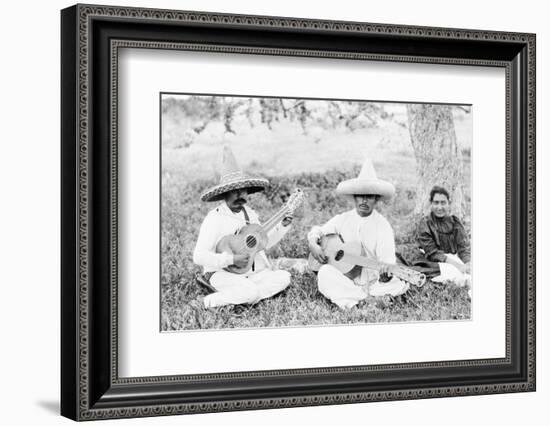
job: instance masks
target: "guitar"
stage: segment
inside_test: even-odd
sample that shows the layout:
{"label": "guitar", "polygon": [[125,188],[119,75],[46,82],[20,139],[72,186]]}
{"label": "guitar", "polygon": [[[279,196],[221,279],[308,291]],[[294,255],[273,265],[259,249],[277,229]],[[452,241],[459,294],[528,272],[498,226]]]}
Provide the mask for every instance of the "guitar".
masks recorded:
{"label": "guitar", "polygon": [[267,245],[268,240],[267,233],[285,217],[293,214],[293,213],[302,202],[304,198],[304,192],[300,189],[296,189],[289,198],[286,204],[262,225],[256,224],[249,224],[240,229],[236,234],[223,237],[217,244],[216,249],[217,253],[245,254],[249,254],[249,260],[246,266],[240,268],[235,265],[231,265],[225,268],[226,271],[238,274],[243,274],[247,272],[251,269],[256,254],[260,251],[264,250]]}
{"label": "guitar", "polygon": [[[389,265],[391,273],[398,278],[418,287],[422,287],[426,280],[426,276],[419,272],[398,264],[388,264],[363,256],[364,252],[362,246],[359,242],[344,242],[343,238],[338,234],[329,234],[321,238],[320,244],[323,249],[324,253],[328,258],[328,263],[350,278],[352,279],[358,276],[361,272],[361,268],[364,267],[374,270],[379,271],[382,266]],[[310,268],[314,271],[318,271],[322,265],[310,254],[308,260]]]}

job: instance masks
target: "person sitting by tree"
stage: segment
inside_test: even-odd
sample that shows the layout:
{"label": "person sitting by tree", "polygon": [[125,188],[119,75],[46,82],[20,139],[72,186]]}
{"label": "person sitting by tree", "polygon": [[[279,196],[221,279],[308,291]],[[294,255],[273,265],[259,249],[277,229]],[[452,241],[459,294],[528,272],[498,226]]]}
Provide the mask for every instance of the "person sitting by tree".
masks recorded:
{"label": "person sitting by tree", "polygon": [[[470,273],[471,258],[469,238],[463,224],[457,216],[450,214],[451,201],[449,193],[446,189],[440,186],[434,186],[430,192],[430,214],[424,217],[418,225],[416,237],[417,242],[429,262],[438,263],[441,274],[439,281],[447,280],[465,283],[465,275]],[[437,277],[433,279],[438,281]]]}

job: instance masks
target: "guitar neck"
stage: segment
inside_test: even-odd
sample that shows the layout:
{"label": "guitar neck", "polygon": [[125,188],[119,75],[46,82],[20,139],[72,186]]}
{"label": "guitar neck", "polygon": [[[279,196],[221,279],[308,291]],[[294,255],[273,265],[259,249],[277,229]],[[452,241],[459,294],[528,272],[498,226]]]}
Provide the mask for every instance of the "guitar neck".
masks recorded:
{"label": "guitar neck", "polygon": [[391,265],[391,273],[398,278],[410,283],[418,287],[422,287],[426,281],[426,276],[419,272],[401,265],[395,264],[389,264],[366,258],[367,257],[344,253],[343,260],[346,262],[371,269],[379,271],[382,266],[387,265]]}
{"label": "guitar neck", "polygon": [[266,233],[268,232],[276,226],[285,216],[288,212],[287,206],[285,205],[261,226],[263,231]]}
{"label": "guitar neck", "polygon": [[349,254],[345,253],[343,258],[346,262],[353,263],[353,264],[371,269],[379,270],[383,266],[387,264],[381,262],[361,256]]}
{"label": "guitar neck", "polygon": [[286,216],[293,213],[297,207],[302,201],[304,196],[301,189],[296,189],[289,199],[286,204],[261,226],[263,231],[267,233],[269,231],[279,223]]}
{"label": "guitar neck", "polygon": [[407,268],[404,268],[397,264],[389,264],[372,259],[367,258],[363,256],[354,255],[350,254],[344,254],[343,259],[345,261],[359,266],[378,271],[382,266],[389,265],[392,267],[392,272],[396,277],[404,280],[409,281],[412,275],[416,275],[416,271],[412,271]]}

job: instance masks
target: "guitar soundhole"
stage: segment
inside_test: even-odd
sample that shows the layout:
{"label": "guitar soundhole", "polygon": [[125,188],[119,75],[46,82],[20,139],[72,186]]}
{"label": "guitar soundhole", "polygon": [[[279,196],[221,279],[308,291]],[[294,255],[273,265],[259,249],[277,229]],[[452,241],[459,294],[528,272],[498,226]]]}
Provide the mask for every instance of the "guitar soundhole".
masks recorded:
{"label": "guitar soundhole", "polygon": [[246,244],[248,248],[252,248],[256,246],[257,242],[257,239],[252,235],[250,235],[246,237]]}
{"label": "guitar soundhole", "polygon": [[338,251],[335,256],[335,260],[338,261],[340,261],[344,255],[344,251],[342,250],[338,250]]}

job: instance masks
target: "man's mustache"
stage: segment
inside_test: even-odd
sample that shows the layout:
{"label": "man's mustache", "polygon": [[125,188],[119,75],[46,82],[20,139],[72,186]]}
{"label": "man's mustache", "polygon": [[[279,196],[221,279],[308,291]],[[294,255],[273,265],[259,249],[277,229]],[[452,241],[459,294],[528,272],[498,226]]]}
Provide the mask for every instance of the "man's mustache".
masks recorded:
{"label": "man's mustache", "polygon": [[244,198],[240,198],[236,200],[235,199],[235,203],[241,204],[245,204],[247,202]]}

